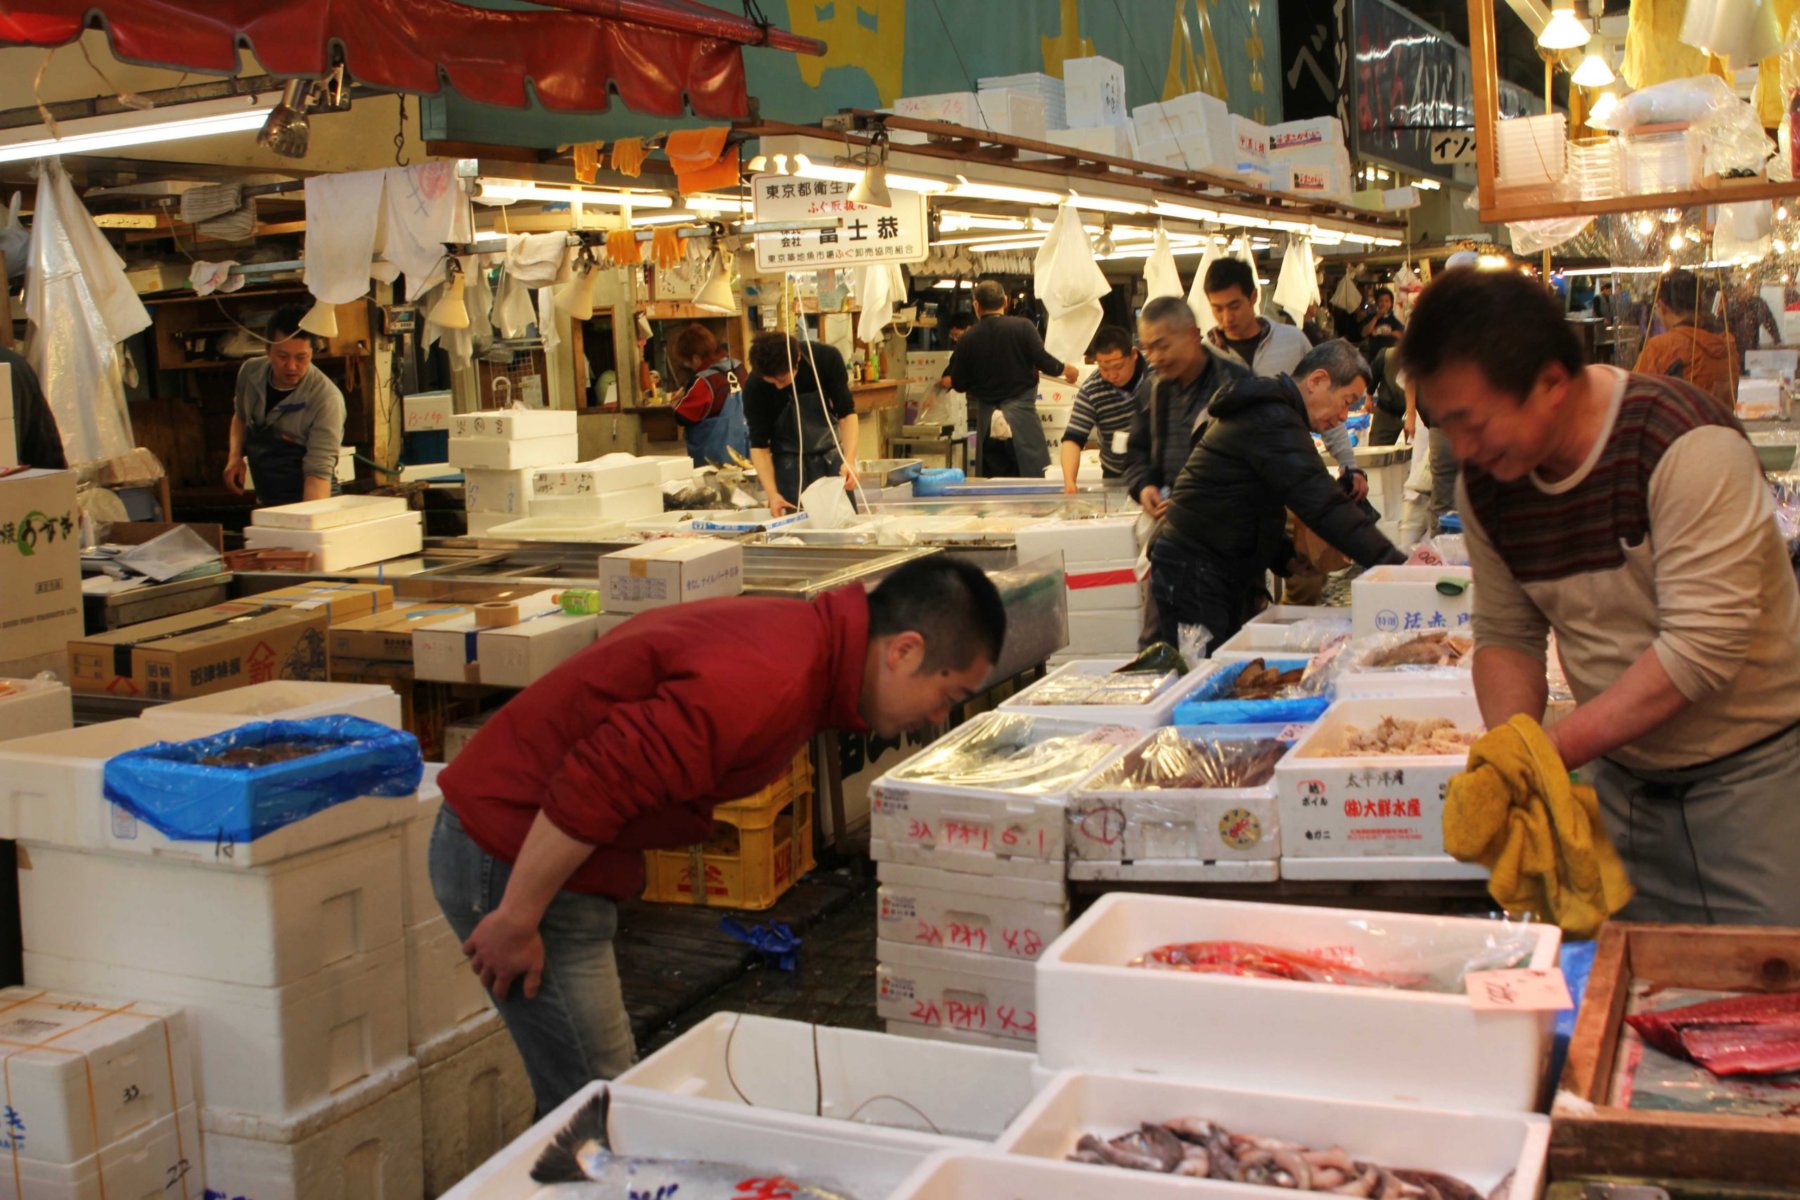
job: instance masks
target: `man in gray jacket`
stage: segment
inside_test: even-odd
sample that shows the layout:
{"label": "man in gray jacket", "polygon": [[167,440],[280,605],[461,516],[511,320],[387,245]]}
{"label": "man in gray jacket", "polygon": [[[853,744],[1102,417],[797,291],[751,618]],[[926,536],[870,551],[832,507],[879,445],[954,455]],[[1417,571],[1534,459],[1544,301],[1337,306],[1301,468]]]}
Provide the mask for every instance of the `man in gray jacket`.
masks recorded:
{"label": "man in gray jacket", "polygon": [[306,311],[296,305],[276,312],[267,326],[267,355],[246,361],[237,376],[227,464],[223,476],[228,489],[239,495],[244,492],[246,462],[261,507],[328,498],[336,489],[336,471],[345,420],[345,401],[340,389],[312,363],[315,341],[299,325]]}

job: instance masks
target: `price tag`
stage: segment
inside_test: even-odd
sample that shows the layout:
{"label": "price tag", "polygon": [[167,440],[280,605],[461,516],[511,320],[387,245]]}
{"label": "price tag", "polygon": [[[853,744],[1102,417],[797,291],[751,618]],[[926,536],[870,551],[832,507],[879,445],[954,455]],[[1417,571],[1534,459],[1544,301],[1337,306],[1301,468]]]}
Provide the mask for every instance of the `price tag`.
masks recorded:
{"label": "price tag", "polygon": [[1465,986],[1473,1008],[1479,1011],[1540,1011],[1559,1012],[1573,1007],[1573,1001],[1561,970],[1506,969],[1470,973],[1465,978]]}

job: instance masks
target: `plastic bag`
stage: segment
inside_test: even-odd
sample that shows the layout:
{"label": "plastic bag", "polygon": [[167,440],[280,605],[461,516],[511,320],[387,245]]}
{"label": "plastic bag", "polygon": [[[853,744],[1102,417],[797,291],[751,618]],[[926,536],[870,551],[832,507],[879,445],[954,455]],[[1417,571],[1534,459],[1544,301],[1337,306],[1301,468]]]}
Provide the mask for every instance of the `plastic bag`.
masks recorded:
{"label": "plastic bag", "polygon": [[5,257],[7,281],[21,280],[26,271],[31,249],[31,232],[25,225],[20,216],[23,201],[22,193],[15,191],[6,214],[4,223],[0,225],[0,253]]}
{"label": "plastic bag", "polygon": [[1513,251],[1517,255],[1529,255],[1556,248],[1580,235],[1593,221],[1592,216],[1509,222],[1507,226]]}
{"label": "plastic bag", "polygon": [[997,712],[986,714],[960,727],[890,774],[890,779],[1041,795],[1068,791],[1113,753],[1124,740],[1137,738],[1137,732],[1103,725],[1067,733],[1068,725],[1048,726],[1035,717]]}
{"label": "plastic bag", "polygon": [[[1319,719],[1332,700],[1327,680],[1316,686],[1303,681],[1287,696],[1269,699],[1239,699],[1233,694],[1238,678],[1252,662],[1232,662],[1223,664],[1196,687],[1174,710],[1174,723],[1180,725],[1309,722]],[[1306,668],[1307,659],[1268,659],[1266,667],[1287,671]]]}
{"label": "plastic bag", "polygon": [[1043,341],[1048,354],[1062,362],[1079,362],[1103,318],[1101,299],[1110,294],[1111,286],[1096,262],[1078,211],[1074,203],[1065,203],[1059,207],[1057,218],[1034,260],[1035,293],[1044,304],[1049,318]]}
{"label": "plastic bag", "polygon": [[1336,673],[1398,672],[1407,675],[1466,682],[1472,667],[1474,645],[1472,636],[1441,630],[1423,633],[1413,632],[1377,635],[1358,639],[1348,644],[1336,658]]}
{"label": "plastic bag", "polygon": [[1596,127],[1624,133],[1649,125],[1692,123],[1706,120],[1717,110],[1742,103],[1724,80],[1714,75],[1705,74],[1687,78],[1668,80],[1641,89],[1622,99],[1605,118],[1589,121]]}
{"label": "plastic bag", "polygon": [[829,475],[813,480],[801,493],[800,506],[809,518],[812,528],[831,530],[847,526],[855,517],[855,508],[844,486],[843,478],[839,475]]}
{"label": "plastic bag", "polygon": [[165,582],[197,567],[220,559],[220,552],[207,542],[188,525],[184,524],[120,553],[117,557],[118,562],[158,582]]}
{"label": "plastic bag", "polygon": [[1205,626],[1197,624],[1180,624],[1178,628],[1178,652],[1183,659],[1191,663],[1205,661],[1209,656],[1209,647],[1212,641],[1212,634]]}
{"label": "plastic bag", "polygon": [[104,765],[105,798],[170,839],[185,841],[248,842],[336,805],[363,796],[402,797],[415,794],[424,770],[416,737],[361,718],[339,715],[296,721],[256,722],[215,735],[184,742],[159,742],[115,756]]}
{"label": "plastic bag", "polygon": [[1083,790],[1223,790],[1261,787],[1273,778],[1275,764],[1285,752],[1287,746],[1273,738],[1199,740],[1174,727],[1164,727],[1084,785]]}
{"label": "plastic bag", "polygon": [[1421,541],[1413,547],[1406,565],[1449,566],[1469,566],[1469,561],[1463,534],[1439,534]]}

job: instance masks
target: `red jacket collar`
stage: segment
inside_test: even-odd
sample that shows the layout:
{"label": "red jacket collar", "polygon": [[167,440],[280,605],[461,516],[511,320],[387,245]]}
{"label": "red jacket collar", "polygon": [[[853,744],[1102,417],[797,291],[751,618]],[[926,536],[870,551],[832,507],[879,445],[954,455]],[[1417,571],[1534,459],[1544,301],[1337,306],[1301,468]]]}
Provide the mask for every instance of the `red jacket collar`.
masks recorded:
{"label": "red jacket collar", "polygon": [[812,602],[825,628],[829,659],[827,677],[831,682],[831,690],[824,705],[823,722],[825,727],[864,733],[869,728],[859,708],[869,637],[869,608],[866,589],[854,584],[827,592]]}

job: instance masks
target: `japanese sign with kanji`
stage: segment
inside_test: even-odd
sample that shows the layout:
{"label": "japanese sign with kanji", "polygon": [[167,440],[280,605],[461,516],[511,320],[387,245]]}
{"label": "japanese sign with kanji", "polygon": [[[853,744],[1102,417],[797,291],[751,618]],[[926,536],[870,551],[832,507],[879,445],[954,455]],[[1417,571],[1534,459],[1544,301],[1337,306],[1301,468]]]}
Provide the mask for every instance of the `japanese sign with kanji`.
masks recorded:
{"label": "japanese sign with kanji", "polygon": [[1430,155],[1432,163],[1450,165],[1465,164],[1474,165],[1476,161],[1476,138],[1474,132],[1469,130],[1434,131],[1430,136]]}
{"label": "japanese sign with kanji", "polygon": [[860,204],[850,199],[854,184],[839,180],[811,180],[782,175],[763,174],[752,179],[754,218],[759,224],[831,220],[836,226],[755,235],[756,267],[762,271],[816,270],[881,262],[914,262],[923,260],[929,248],[925,198],[923,194],[894,190],[892,208]]}

